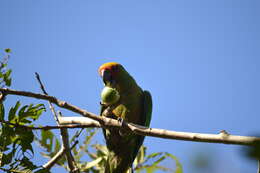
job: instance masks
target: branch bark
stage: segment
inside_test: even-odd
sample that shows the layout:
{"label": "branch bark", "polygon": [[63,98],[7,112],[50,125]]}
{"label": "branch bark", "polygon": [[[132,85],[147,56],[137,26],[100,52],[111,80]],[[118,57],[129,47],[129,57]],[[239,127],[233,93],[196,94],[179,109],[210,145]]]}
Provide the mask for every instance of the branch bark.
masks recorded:
{"label": "branch bark", "polygon": [[50,159],[47,163],[42,166],[44,168],[48,169],[48,170],[52,168],[57,162],[64,154],[65,153],[65,149],[63,145],[62,145],[60,149],[55,155],[55,156]]}
{"label": "branch bark", "polygon": [[[125,122],[122,124],[116,120],[96,115],[85,110],[79,108],[64,101],[59,100],[55,97],[24,91],[18,91],[5,88],[0,88],[0,92],[6,95],[10,94],[11,95],[16,95],[30,97],[38,99],[46,100],[51,102],[62,108],[70,110],[74,112],[82,115],[89,118],[79,117],[59,117],[60,124],[76,124],[78,128],[87,127],[112,128],[112,127],[128,129],[134,133],[141,135],[148,136],[170,139],[190,141],[197,142],[220,143],[226,144],[245,145],[252,145],[256,142],[260,142],[260,138],[256,137],[229,135],[226,131],[222,131],[217,134],[208,134],[198,133],[182,132],[172,131],[164,129],[150,128],[145,127]],[[72,126],[70,127],[75,128],[76,126]],[[64,128],[65,126],[59,127]]]}
{"label": "branch bark", "polygon": [[[60,129],[62,144],[63,144],[61,149],[62,151],[64,147],[64,151],[68,162],[68,166],[70,171],[70,173],[79,173],[79,169],[77,168],[76,163],[70,149],[69,138],[68,130],[65,128],[61,128],[63,129]],[[47,91],[46,91],[44,86],[40,78],[40,76],[36,71],[35,76],[36,74],[36,78],[40,85],[40,87],[42,91],[45,95],[48,95]],[[50,108],[55,118],[57,124],[60,125],[57,114],[54,107],[50,101],[48,101],[49,103]]]}
{"label": "branch bark", "polygon": [[[56,155],[51,158],[53,159],[50,159],[47,163],[43,165],[43,168],[45,168],[49,170],[50,169],[54,166],[61,157],[65,154],[65,150],[64,146],[62,146],[59,151],[55,154]],[[73,149],[78,143],[78,141],[74,143],[70,149]]]}
{"label": "branch bark", "polygon": [[134,133],[145,136],[158,137],[158,138],[171,139],[189,141],[197,142],[218,143],[228,144],[243,145],[253,145],[255,141],[259,142],[260,138],[258,137],[244,136],[230,135],[225,131],[220,131],[220,133],[216,134],[208,134],[198,133],[186,132],[172,131],[164,129],[153,128],[149,128],[142,126],[130,123],[124,122],[124,126],[120,126],[119,122],[116,120],[109,119],[111,120],[104,126],[102,126],[99,122],[88,119],[90,118],[80,117],[60,117],[59,120],[61,125],[69,125],[73,124],[82,125],[82,127],[87,126],[95,126],[99,128],[109,128],[114,127],[121,128],[125,128],[133,132]]}

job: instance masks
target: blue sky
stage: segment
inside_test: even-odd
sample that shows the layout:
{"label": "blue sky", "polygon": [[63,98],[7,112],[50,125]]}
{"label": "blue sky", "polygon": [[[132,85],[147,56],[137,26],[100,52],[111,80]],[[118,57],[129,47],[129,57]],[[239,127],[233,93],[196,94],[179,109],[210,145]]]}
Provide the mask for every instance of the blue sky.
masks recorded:
{"label": "blue sky", "polygon": [[[152,127],[180,131],[210,133],[217,133],[225,128],[230,134],[245,135],[254,134],[260,132],[259,119],[260,110],[259,106],[260,96],[259,68],[260,22],[260,2],[256,0],[243,1],[239,0],[200,0],[172,1],[168,0],[154,1],[122,1],[116,0],[104,1],[98,0],[94,1],[86,0],[71,1],[57,0],[22,1],[16,0],[11,1],[3,0],[0,4],[0,49],[10,48],[14,51],[11,56],[10,65],[13,70],[13,88],[40,92],[34,77],[35,70],[40,73],[50,94],[98,114],[100,92],[103,86],[97,72],[98,67],[105,62],[114,61],[121,63],[132,75],[143,89],[147,89],[152,93],[154,105]],[[149,152],[168,151],[178,157],[183,165],[184,172],[196,172],[191,161],[196,153],[214,153],[209,156],[214,163],[210,170],[214,173],[227,172],[236,172],[250,173],[256,171],[256,163],[245,158],[241,153],[241,148],[237,146],[218,144],[205,144],[152,138],[148,136],[145,141]],[[41,119],[44,124],[54,124],[50,114],[45,114]],[[197,172],[209,172],[205,169]],[[26,103],[28,99],[20,98]]]}

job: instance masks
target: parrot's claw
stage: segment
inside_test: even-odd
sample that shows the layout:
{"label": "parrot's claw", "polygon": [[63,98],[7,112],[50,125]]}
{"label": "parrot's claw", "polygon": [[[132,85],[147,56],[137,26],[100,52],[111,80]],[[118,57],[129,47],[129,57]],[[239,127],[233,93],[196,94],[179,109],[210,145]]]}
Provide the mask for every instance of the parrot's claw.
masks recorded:
{"label": "parrot's claw", "polygon": [[99,103],[101,106],[105,106],[104,102],[103,104],[101,100]]}
{"label": "parrot's claw", "polygon": [[120,124],[120,126],[123,126],[124,120],[124,119],[120,117],[119,116],[118,121]]}
{"label": "parrot's claw", "polygon": [[[121,127],[123,127],[124,121],[125,120],[121,117],[117,117],[119,118],[117,119],[120,124]],[[124,136],[125,133],[123,129],[121,130],[119,130],[119,132],[120,136]]]}

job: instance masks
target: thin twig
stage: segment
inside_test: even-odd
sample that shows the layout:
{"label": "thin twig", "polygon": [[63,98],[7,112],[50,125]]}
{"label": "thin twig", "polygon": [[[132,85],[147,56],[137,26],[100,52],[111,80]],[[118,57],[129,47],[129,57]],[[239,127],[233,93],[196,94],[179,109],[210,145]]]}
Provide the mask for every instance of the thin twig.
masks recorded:
{"label": "thin twig", "polygon": [[[62,146],[58,152],[51,158],[53,159],[50,159],[47,163],[43,165],[43,168],[45,168],[49,170],[50,169],[54,166],[57,162],[65,153],[65,148]],[[70,149],[73,149],[78,143],[78,141],[75,141],[75,142],[71,147]]]}
{"label": "thin twig", "polygon": [[[40,78],[40,75],[36,72],[35,71],[36,78],[40,85],[40,87],[42,91],[45,95],[48,95],[48,93],[47,93],[43,84]],[[52,112],[54,116],[57,123],[59,124],[58,119],[58,117],[54,108],[54,107],[50,101],[48,101],[50,109]]]}
{"label": "thin twig", "polygon": [[63,128],[61,129],[60,129],[63,145],[65,148],[65,154],[68,162],[68,166],[70,170],[71,173],[77,173],[75,172],[79,173],[79,169],[76,167],[76,163],[74,158],[72,154],[69,145],[70,147],[69,143],[69,139],[68,130],[67,128]]}
{"label": "thin twig", "polygon": [[64,154],[65,153],[65,149],[63,145],[62,145],[60,149],[47,163],[42,166],[44,168],[49,169],[47,170],[51,169]]}
{"label": "thin twig", "polygon": [[[71,173],[77,172],[79,173],[79,169],[76,167],[76,163],[70,149],[69,140],[68,130],[66,128],[62,128],[61,130],[60,128],[61,136],[62,141],[66,156],[68,163],[69,168]],[[40,85],[41,89],[45,95],[48,95],[42,82],[41,83],[40,75],[36,72],[35,71],[36,78]],[[49,103],[50,108],[53,114],[58,125],[60,125],[58,117],[54,107],[50,101],[48,101]]]}

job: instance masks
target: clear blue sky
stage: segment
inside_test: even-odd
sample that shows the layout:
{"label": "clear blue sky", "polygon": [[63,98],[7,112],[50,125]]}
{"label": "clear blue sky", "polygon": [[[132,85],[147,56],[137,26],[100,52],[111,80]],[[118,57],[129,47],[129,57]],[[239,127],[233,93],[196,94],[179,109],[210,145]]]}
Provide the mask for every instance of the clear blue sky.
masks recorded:
{"label": "clear blue sky", "polygon": [[[128,71],[133,75],[141,87],[152,92],[154,105],[152,127],[191,132],[216,133],[224,129],[232,134],[243,135],[255,134],[260,132],[260,94],[259,90],[260,42],[260,1],[254,0],[197,0],[175,1],[165,0],[155,1],[141,0],[123,1],[115,0],[105,1],[97,0],[93,1],[87,0],[70,1],[60,0],[24,0],[1,0],[0,5],[0,49],[9,48],[13,50],[10,65],[13,69],[13,88],[40,92],[34,77],[34,71],[39,72],[50,94],[98,114],[100,92],[103,86],[97,72],[98,67],[103,63],[110,61],[115,61],[123,64]],[[195,172],[191,160],[198,152],[211,153],[212,173],[247,173],[256,172],[256,163],[245,158],[241,153],[241,148],[237,146],[217,144],[206,144],[168,140],[147,137],[145,142],[150,152],[167,151],[178,157],[183,165],[185,173]],[[45,114],[41,122],[47,125],[54,123],[50,114]],[[207,170],[198,170],[197,172],[210,172]],[[21,98],[24,102],[29,101]]]}

